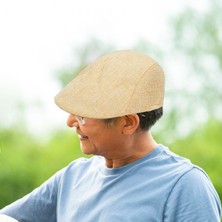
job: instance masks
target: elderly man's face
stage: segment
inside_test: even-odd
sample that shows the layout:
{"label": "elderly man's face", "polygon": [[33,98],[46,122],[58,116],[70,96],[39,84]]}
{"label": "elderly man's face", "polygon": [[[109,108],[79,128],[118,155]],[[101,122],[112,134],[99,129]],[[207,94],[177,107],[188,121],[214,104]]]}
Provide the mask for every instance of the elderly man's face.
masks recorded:
{"label": "elderly man's face", "polygon": [[67,120],[67,125],[70,127],[76,127],[76,131],[79,136],[81,147],[83,153],[88,154],[100,155],[110,159],[115,158],[119,156],[125,155],[127,151],[121,150],[121,145],[124,141],[124,136],[121,130],[121,125],[118,120],[113,124],[108,125],[104,120],[95,119],[91,119],[85,118],[83,124],[79,120],[80,118],[77,119],[74,115],[70,114]]}

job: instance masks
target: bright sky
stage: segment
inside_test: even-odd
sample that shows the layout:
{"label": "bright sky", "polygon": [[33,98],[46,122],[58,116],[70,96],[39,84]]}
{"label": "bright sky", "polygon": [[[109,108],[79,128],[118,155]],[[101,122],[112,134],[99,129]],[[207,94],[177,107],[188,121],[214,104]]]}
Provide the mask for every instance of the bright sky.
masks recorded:
{"label": "bright sky", "polygon": [[[34,129],[39,132],[49,129],[58,125],[65,121],[66,114],[55,106],[53,99],[59,88],[53,77],[55,72],[71,62],[74,48],[88,42],[92,36],[93,37],[114,45],[120,49],[131,48],[137,43],[140,38],[159,46],[167,40],[169,30],[168,19],[177,14],[188,6],[198,7],[201,1],[173,0],[164,1],[160,0],[78,0],[8,0],[6,1],[0,1],[0,99],[1,103],[0,108],[0,124],[6,125],[18,117],[14,111],[18,101],[24,101],[28,108],[26,112],[21,111],[21,114],[28,118],[30,126],[30,131]],[[42,108],[37,108],[36,104],[42,104]]]}

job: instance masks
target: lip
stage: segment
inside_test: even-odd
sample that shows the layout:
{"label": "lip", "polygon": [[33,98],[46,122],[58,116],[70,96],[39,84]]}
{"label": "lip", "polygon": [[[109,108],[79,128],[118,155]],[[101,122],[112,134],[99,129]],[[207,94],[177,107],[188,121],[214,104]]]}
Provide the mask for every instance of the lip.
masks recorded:
{"label": "lip", "polygon": [[78,134],[78,136],[81,141],[88,140],[88,137],[84,135],[80,134]]}
{"label": "lip", "polygon": [[77,133],[80,140],[83,141],[88,140],[88,137],[81,132],[77,130],[76,133]]}
{"label": "lip", "polygon": [[82,141],[88,140],[88,137],[79,135],[79,139]]}

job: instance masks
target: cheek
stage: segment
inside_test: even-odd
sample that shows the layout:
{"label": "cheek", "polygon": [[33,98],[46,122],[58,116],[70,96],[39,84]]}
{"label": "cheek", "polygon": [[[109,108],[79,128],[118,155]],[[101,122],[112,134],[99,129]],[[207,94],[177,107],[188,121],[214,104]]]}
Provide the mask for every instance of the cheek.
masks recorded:
{"label": "cheek", "polygon": [[97,135],[94,137],[90,138],[90,141],[92,145],[96,150],[101,152],[104,153],[110,153],[115,152],[120,149],[119,148],[121,145],[121,141],[119,137],[115,133],[109,132],[104,132]]}
{"label": "cheek", "polygon": [[111,127],[104,126],[104,124],[101,124],[97,125],[98,123],[97,124],[84,126],[82,128],[80,125],[81,132],[88,137],[88,141],[82,142],[82,147],[87,148],[92,150],[93,149],[98,152],[105,152],[103,151],[111,152],[111,151],[116,149],[120,146],[121,142],[121,132],[119,132],[119,130],[114,127],[109,126]]}
{"label": "cheek", "polygon": [[89,140],[90,144],[96,148],[103,148],[107,142],[106,138],[100,134],[96,135],[89,136]]}
{"label": "cheek", "polygon": [[81,140],[81,147],[82,151],[86,154],[96,154],[100,155],[102,151],[106,150],[106,149],[108,142],[104,135],[99,134],[95,133],[88,133],[84,134],[88,136],[88,139],[86,140]]}

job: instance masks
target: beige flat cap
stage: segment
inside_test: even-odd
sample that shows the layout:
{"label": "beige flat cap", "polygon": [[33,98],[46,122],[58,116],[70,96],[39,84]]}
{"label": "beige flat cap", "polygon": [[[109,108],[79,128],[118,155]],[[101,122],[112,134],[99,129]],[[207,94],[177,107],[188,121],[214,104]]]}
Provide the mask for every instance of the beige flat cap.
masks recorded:
{"label": "beige flat cap", "polygon": [[55,102],[59,107],[69,113],[80,116],[91,118],[103,119],[116,117],[153,110],[163,106],[164,92],[164,74],[162,69],[156,61],[150,57],[144,54],[130,50],[126,50],[122,51],[118,51],[102,56],[82,70],[77,77],[72,80],[63,90],[56,95]]}

